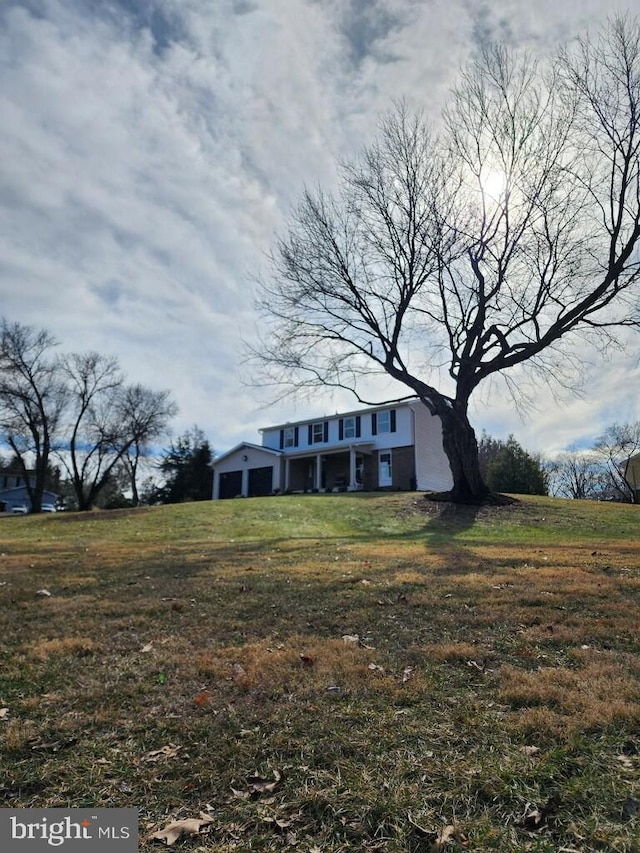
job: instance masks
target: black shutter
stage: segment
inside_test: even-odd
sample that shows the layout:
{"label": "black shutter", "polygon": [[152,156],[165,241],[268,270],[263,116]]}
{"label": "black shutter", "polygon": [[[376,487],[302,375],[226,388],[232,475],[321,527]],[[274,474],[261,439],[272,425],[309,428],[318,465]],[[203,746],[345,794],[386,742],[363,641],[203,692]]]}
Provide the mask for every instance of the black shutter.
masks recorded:
{"label": "black shutter", "polygon": [[329,426],[328,421],[325,421],[323,427],[323,440],[326,444],[328,442],[328,438]]}
{"label": "black shutter", "polygon": [[313,428],[311,424],[308,427],[308,445],[311,446],[313,442]]}
{"label": "black shutter", "polygon": [[294,446],[298,448],[299,442],[299,428],[295,426],[294,435]]}
{"label": "black shutter", "polygon": [[390,431],[392,432],[396,432],[396,411],[391,409],[390,414]]}
{"label": "black shutter", "polygon": [[377,413],[372,413],[371,418],[372,431],[372,435],[377,435]]}
{"label": "black shutter", "polygon": [[360,438],[361,436],[361,417],[358,415],[355,420],[355,432],[356,438]]}
{"label": "black shutter", "polygon": [[343,419],[339,419],[339,439],[341,442],[344,438],[344,423]]}
{"label": "black shutter", "polygon": [[282,449],[284,448],[284,431],[282,428],[280,431],[280,445],[279,443],[280,449]]}

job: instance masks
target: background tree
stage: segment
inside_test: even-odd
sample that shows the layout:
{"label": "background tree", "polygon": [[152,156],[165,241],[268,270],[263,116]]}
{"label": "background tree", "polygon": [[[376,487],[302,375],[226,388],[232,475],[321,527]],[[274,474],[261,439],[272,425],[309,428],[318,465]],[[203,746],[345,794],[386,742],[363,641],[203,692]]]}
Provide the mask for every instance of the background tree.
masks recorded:
{"label": "background tree", "polygon": [[47,332],[3,319],[0,328],[0,429],[4,440],[14,453],[16,462],[24,480],[31,505],[31,511],[36,513],[41,510],[42,498],[50,468],[49,461],[59,430],[67,398],[66,386],[60,375],[58,362],[52,353],[58,342]]}
{"label": "background tree", "polygon": [[600,460],[606,474],[606,488],[612,498],[625,502],[634,503],[638,500],[638,485],[631,479],[629,462],[631,458],[640,452],[640,422],[621,424],[614,424],[607,428],[597,441],[595,447],[595,452]]}
{"label": "background tree", "polygon": [[97,504],[100,495],[113,479],[118,469],[125,467],[137,501],[135,485],[139,459],[150,441],[162,435],[177,410],[167,391],[155,392],[140,385],[126,386],[117,359],[92,352],[67,356],[63,363],[69,386],[70,403],[69,443],[59,455],[68,472],[75,494],[78,509],[87,510]]}
{"label": "background tree", "polygon": [[567,498],[592,500],[602,498],[606,493],[606,474],[601,461],[592,451],[581,452],[574,450],[559,454],[549,466],[549,472],[553,494]]}
{"label": "background tree", "polygon": [[479,445],[479,455],[482,475],[489,488],[495,492],[548,495],[548,475],[540,456],[527,453],[511,434],[505,442],[495,439],[483,432]]}
{"label": "background tree", "polygon": [[[443,135],[434,139],[420,117],[411,117],[402,105],[382,123],[378,140],[341,171],[339,193],[307,192],[272,255],[270,274],[262,283],[259,303],[266,320],[264,337],[255,352],[269,381],[297,391],[324,385],[351,389],[362,403],[361,382],[379,370],[403,385],[442,421],[444,447],[453,477],[452,499],[478,501],[488,491],[480,472],[476,437],[467,413],[473,391],[490,376],[502,375],[518,400],[526,402],[525,377],[570,385],[582,371],[571,345],[592,338],[606,346],[621,327],[638,325],[638,305],[633,296],[640,272],[640,29],[636,21],[616,19],[594,41],[584,40],[543,69],[530,57],[514,58],[497,46],[464,73],[445,110]],[[432,367],[446,366],[450,381],[434,383]]]}
{"label": "background tree", "polygon": [[208,441],[199,427],[195,426],[176,439],[164,453],[158,467],[165,476],[165,485],[157,492],[157,499],[163,503],[176,503],[190,501],[210,500],[212,495],[213,477],[212,463],[213,454]]}
{"label": "background tree", "polygon": [[141,459],[149,455],[151,442],[158,440],[167,431],[170,421],[178,412],[177,406],[172,399],[169,391],[154,391],[139,384],[124,387],[119,401],[118,408],[123,424],[125,434],[131,439],[127,452],[122,456],[129,478],[132,505],[137,506],[140,502],[137,483]]}

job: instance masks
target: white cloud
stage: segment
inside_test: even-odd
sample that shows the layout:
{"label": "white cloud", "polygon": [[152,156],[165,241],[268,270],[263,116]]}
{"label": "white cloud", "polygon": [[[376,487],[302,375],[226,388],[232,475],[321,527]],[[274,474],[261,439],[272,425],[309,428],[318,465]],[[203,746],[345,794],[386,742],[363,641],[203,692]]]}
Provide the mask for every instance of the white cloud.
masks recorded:
{"label": "white cloud", "polygon": [[[130,380],[172,389],[181,409],[177,430],[199,423],[219,452],[245,438],[255,439],[258,425],[355,405],[346,395],[317,395],[314,400],[260,410],[258,393],[239,386],[240,339],[254,329],[251,275],[259,269],[273,238],[305,184],[333,185],[336,161],[371,139],[381,113],[402,95],[434,116],[460,66],[487,36],[497,36],[538,49],[566,37],[617,8],[601,0],[568,5],[551,2],[439,0],[424,4],[415,0],[268,0],[151,0],[143,5],[127,0],[105,4],[84,0],[14,0],[0,8],[0,273],[4,314],[10,319],[48,328],[69,351],[91,349],[118,354]],[[555,406],[542,407],[523,428],[503,393],[476,409],[476,422],[497,434],[512,431],[539,450],[581,434],[606,419],[639,417],[638,404],[628,385],[628,362],[620,361],[614,383],[610,367],[596,372],[585,401],[572,402],[560,416]]]}

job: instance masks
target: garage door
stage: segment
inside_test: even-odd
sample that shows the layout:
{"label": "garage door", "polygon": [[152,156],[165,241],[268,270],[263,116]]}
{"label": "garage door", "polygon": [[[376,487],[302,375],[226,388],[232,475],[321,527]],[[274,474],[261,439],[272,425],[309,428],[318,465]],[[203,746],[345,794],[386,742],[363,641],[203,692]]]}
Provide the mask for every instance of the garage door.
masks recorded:
{"label": "garage door", "polygon": [[249,496],[263,496],[270,495],[273,490],[273,466],[267,466],[249,470],[249,479],[248,490]]}
{"label": "garage door", "polygon": [[242,488],[242,470],[226,472],[220,474],[219,485],[218,499],[234,498],[241,494]]}

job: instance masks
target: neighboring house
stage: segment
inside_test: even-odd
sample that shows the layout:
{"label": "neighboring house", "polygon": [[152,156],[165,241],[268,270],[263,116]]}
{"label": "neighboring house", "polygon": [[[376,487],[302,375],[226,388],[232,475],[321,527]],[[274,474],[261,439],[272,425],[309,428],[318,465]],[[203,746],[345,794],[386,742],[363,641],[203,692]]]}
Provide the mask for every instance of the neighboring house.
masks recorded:
{"label": "neighboring house", "polygon": [[624,468],[624,477],[634,495],[634,500],[636,503],[640,503],[640,453],[639,453],[632,456],[628,459]]}
{"label": "neighboring house", "polygon": [[[2,471],[0,474],[0,512],[12,512],[23,508],[26,512],[30,511],[31,505],[26,484],[24,478],[21,474],[7,471]],[[58,495],[46,489],[41,500],[44,506],[50,505],[55,506],[58,500]],[[35,477],[30,484],[35,485]]]}
{"label": "neighboring house", "polygon": [[263,444],[242,443],[214,460],[213,499],[276,494],[284,492],[325,492],[388,489],[393,490],[446,490],[452,487],[450,468],[442,446],[441,422],[418,399],[405,402],[268,427],[261,430]]}

